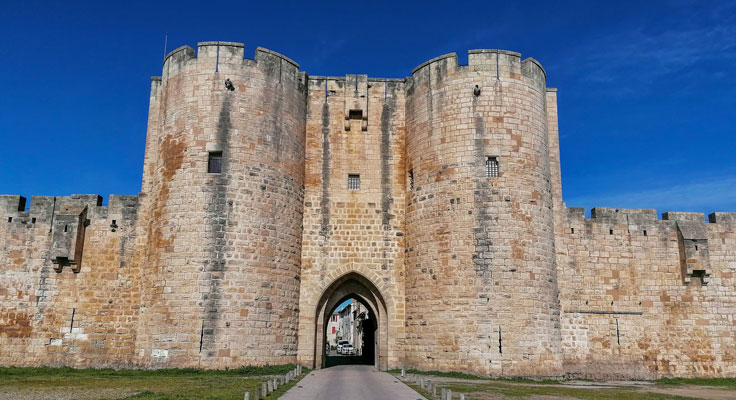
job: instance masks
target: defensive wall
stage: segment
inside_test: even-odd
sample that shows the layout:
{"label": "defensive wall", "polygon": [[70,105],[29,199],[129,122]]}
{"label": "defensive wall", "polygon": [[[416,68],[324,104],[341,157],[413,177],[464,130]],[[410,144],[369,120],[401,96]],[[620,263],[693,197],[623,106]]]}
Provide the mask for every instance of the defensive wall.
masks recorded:
{"label": "defensive wall", "polygon": [[593,208],[590,219],[585,218],[583,208],[568,208],[559,233],[561,245],[557,248],[558,276],[562,312],[561,331],[565,369],[568,374],[596,378],[624,376],[635,378],[650,378],[662,376],[735,376],[736,370],[736,213],[712,213],[706,223],[703,213],[664,212],[660,221],[655,210]]}
{"label": "defensive wall", "polygon": [[323,323],[339,302],[351,296],[360,299],[377,319],[376,364],[379,368],[405,367],[502,376],[625,378],[736,376],[736,213],[703,214],[666,212],[660,221],[655,211],[594,208],[586,219],[582,209],[567,208],[562,200],[556,90],[546,87],[546,72],[537,61],[506,50],[470,50],[467,65],[459,65],[454,52],[422,63],[405,79],[371,78],[365,75],[309,76],[292,59],[258,47],[254,59],[246,59],[241,43],[201,42],[196,51],[186,45],[166,55],[162,76],[152,78],[141,193],[136,196],[111,196],[105,207],[100,196],[32,197],[29,209],[21,196],[0,197],[0,365],[142,368],[185,367],[219,368],[296,362],[319,367],[323,361]]}

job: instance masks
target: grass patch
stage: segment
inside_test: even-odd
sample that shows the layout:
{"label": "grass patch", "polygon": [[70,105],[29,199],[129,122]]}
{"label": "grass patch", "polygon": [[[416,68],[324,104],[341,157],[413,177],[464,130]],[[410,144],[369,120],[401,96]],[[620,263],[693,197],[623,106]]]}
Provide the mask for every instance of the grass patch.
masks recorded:
{"label": "grass patch", "polygon": [[[523,383],[517,383],[494,381],[486,383],[476,383],[450,382],[439,385],[437,389],[438,394],[441,387],[450,389],[455,393],[465,393],[467,399],[516,398],[529,398],[535,396],[557,396],[569,398],[592,400],[649,400],[672,400],[676,399],[683,400],[692,398],[648,392],[629,388],[601,389],[592,389],[574,388],[557,385],[530,385]],[[428,392],[419,388],[419,386],[412,383],[406,382],[410,387],[430,399]]]}
{"label": "grass patch", "polygon": [[736,378],[666,378],[655,381],[660,384],[671,385],[688,385],[711,386],[725,387],[732,388],[736,389]]}
{"label": "grass patch", "polygon": [[[558,384],[562,382],[561,380],[543,379],[535,380],[535,379],[515,377],[503,378],[484,377],[460,372],[427,371],[412,369],[406,370],[406,374],[422,375],[443,377],[473,380],[486,381],[512,382],[519,383],[546,384]],[[395,369],[387,371],[395,375],[400,375],[400,369]]]}
{"label": "grass patch", "polygon": [[296,367],[292,364],[287,365],[265,366],[243,366],[238,368],[222,370],[211,370],[192,368],[176,368],[145,370],[141,369],[97,369],[93,368],[79,369],[68,367],[0,367],[0,377],[64,376],[69,377],[100,377],[117,376],[121,377],[188,376],[196,375],[201,376],[249,376],[282,375]]}
{"label": "grass patch", "polygon": [[[261,383],[275,375],[282,375],[294,368],[293,364],[280,366],[246,367],[224,370],[180,369],[138,370],[86,369],[60,368],[0,368],[0,396],[5,395],[27,397],[22,394],[32,394],[36,397],[45,397],[50,398],[67,396],[72,393],[75,399],[121,399],[154,400],[172,399],[176,400],[191,399],[204,399],[241,400],[244,393],[261,387]],[[269,397],[276,398],[285,392],[310,371],[304,367],[302,376],[281,387]]]}
{"label": "grass patch", "polygon": [[[459,372],[428,371],[425,371],[413,369],[407,369],[405,374],[425,375],[445,377],[478,380],[483,380],[490,379],[475,375]],[[386,372],[396,375],[401,373],[401,369],[393,369]]]}

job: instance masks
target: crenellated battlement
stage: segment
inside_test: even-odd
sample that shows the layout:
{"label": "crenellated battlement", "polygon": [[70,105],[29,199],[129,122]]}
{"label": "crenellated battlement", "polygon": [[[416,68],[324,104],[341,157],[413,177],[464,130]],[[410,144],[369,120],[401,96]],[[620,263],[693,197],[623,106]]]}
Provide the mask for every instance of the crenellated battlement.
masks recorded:
{"label": "crenellated battlement", "polygon": [[656,209],[623,209],[603,207],[595,207],[591,209],[591,218],[585,218],[585,209],[580,207],[567,207],[567,221],[600,223],[618,225],[623,225],[662,224],[670,225],[674,222],[685,222],[700,223],[707,225],[720,223],[725,224],[731,224],[736,223],[736,212],[718,212],[710,213],[706,222],[705,214],[696,212],[676,212],[668,211],[661,214],[659,219]]}
{"label": "crenellated battlement", "polygon": [[533,58],[521,59],[521,53],[497,49],[475,49],[468,51],[468,66],[458,65],[457,53],[448,53],[431,59],[412,69],[412,80],[416,83],[426,82],[430,79],[441,81],[445,75],[450,75],[460,70],[464,70],[496,76],[500,80],[523,80],[544,87],[546,80],[546,72],[540,63]]}
{"label": "crenellated battlement", "polygon": [[103,200],[102,196],[94,194],[73,194],[69,196],[32,196],[30,206],[26,208],[27,202],[26,197],[15,195],[0,195],[0,212],[6,223],[50,223],[53,219],[53,215],[69,207],[87,207],[87,219],[106,219],[111,215],[119,216],[124,220],[134,220],[138,212],[139,196],[123,195],[110,195],[109,202],[106,206],[102,204]]}
{"label": "crenellated battlement", "polygon": [[188,45],[182,46],[170,52],[165,56],[163,64],[163,75],[159,79],[165,83],[168,78],[178,74],[190,68],[195,68],[199,70],[210,70],[214,73],[222,70],[229,71],[239,68],[259,68],[269,76],[278,76],[280,83],[282,79],[301,82],[305,81],[305,73],[299,71],[299,64],[283,54],[257,46],[253,59],[245,58],[244,43],[217,41],[198,42],[196,51]]}

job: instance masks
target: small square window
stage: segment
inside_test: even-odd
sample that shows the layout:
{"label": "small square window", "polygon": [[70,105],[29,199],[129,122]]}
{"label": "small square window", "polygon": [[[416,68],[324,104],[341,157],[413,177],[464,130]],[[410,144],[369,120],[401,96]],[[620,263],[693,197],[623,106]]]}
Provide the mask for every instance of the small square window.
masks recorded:
{"label": "small square window", "polygon": [[221,150],[216,152],[209,152],[208,167],[208,173],[221,173],[222,167],[222,154]]}
{"label": "small square window", "polygon": [[492,156],[488,156],[486,159],[486,177],[498,177],[499,175],[499,162],[498,157]]}
{"label": "small square window", "polygon": [[414,174],[413,169],[410,169],[408,173],[409,189],[412,190],[414,189]]}
{"label": "small square window", "polygon": [[360,175],[358,174],[349,174],[348,177],[348,190],[359,190],[360,188]]}

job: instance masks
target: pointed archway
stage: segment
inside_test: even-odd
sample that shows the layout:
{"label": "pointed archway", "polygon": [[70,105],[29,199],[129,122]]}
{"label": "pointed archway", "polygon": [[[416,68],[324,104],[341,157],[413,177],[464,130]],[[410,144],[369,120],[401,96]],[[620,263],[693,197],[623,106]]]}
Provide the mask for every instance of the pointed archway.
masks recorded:
{"label": "pointed archway", "polygon": [[357,300],[365,306],[373,317],[372,331],[367,335],[367,339],[372,339],[372,345],[368,346],[373,352],[373,365],[378,369],[387,369],[388,343],[388,309],[381,293],[371,281],[362,275],[355,272],[351,272],[338,278],[324,290],[317,304],[315,318],[313,359],[315,368],[325,367],[326,353],[325,338],[328,321],[334,310],[343,302],[348,299],[353,298]]}

